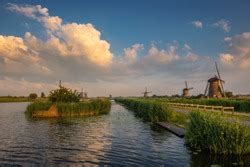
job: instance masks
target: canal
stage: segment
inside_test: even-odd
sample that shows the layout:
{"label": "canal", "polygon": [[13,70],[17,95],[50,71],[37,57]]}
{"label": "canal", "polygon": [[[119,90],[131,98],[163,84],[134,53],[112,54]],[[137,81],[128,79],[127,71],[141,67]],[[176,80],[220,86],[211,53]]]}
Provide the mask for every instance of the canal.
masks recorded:
{"label": "canal", "polygon": [[94,165],[145,166],[209,166],[213,165],[232,166],[244,162],[245,164],[249,162],[249,157],[231,157],[211,156],[188,150],[184,143],[184,139],[179,138],[173,134],[155,125],[143,121],[135,117],[133,113],[117,103],[112,102],[111,112],[106,115],[87,117],[78,117],[34,120],[25,116],[24,112],[28,103],[0,103],[0,165],[45,166],[64,165],[68,166],[87,165]]}

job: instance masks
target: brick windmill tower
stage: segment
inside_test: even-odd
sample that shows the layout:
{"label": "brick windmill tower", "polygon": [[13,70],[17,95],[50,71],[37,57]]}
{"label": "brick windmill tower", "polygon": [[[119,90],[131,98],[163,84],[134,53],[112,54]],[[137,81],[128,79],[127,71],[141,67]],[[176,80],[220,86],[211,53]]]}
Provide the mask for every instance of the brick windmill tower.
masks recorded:
{"label": "brick windmill tower", "polygon": [[183,89],[183,93],[182,96],[185,97],[189,97],[190,96],[189,91],[190,90],[194,89],[192,88],[194,87],[189,88],[186,80],[185,82],[185,86],[187,86]]}
{"label": "brick windmill tower", "polygon": [[142,97],[147,98],[148,98],[148,94],[153,92],[151,91],[147,91],[147,87],[145,87],[145,91],[141,94],[145,95]]}
{"label": "brick windmill tower", "polygon": [[225,81],[221,79],[221,78],[218,68],[217,64],[215,61],[216,72],[217,70],[217,75],[216,75],[208,80],[207,83],[207,84],[204,95],[210,98],[220,98],[225,97],[225,93],[224,91],[223,84],[225,84]]}

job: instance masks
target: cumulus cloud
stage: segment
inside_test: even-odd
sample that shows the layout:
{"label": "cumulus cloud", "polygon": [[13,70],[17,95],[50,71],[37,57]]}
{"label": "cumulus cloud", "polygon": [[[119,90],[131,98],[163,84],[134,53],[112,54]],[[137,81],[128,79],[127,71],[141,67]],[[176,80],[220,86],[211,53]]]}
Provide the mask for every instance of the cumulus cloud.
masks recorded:
{"label": "cumulus cloud", "polygon": [[203,23],[201,21],[197,20],[190,23],[197,28],[202,28],[203,27]]}
{"label": "cumulus cloud", "polygon": [[110,64],[112,60],[112,54],[110,51],[110,44],[106,41],[101,39],[101,34],[91,23],[85,24],[81,24],[73,23],[63,24],[61,18],[57,16],[50,16],[47,8],[44,8],[39,5],[34,6],[28,5],[23,5],[9,4],[7,8],[11,11],[19,13],[36,20],[42,23],[44,27],[48,33],[49,39],[45,42],[38,39],[30,34],[26,34],[27,38],[31,37],[34,43],[28,42],[27,43],[34,47],[35,51],[43,49],[52,50],[56,49],[58,51],[57,54],[59,56],[68,56],[81,57],[84,61],[88,60],[96,65],[106,66]]}
{"label": "cumulus cloud", "polygon": [[219,55],[219,57],[222,63],[229,65],[233,65],[233,67],[238,67],[242,69],[249,70],[250,70],[250,32],[246,32],[244,33],[230,37],[227,37],[225,41],[229,44],[229,48],[228,53],[223,53]]}
{"label": "cumulus cloud", "polygon": [[216,26],[214,27],[219,27],[220,28],[226,32],[229,32],[231,28],[230,23],[229,21],[222,19],[212,25]]}
{"label": "cumulus cloud", "polygon": [[143,44],[135,44],[132,46],[124,49],[124,53],[128,61],[131,63],[136,61],[138,52],[144,49]]}

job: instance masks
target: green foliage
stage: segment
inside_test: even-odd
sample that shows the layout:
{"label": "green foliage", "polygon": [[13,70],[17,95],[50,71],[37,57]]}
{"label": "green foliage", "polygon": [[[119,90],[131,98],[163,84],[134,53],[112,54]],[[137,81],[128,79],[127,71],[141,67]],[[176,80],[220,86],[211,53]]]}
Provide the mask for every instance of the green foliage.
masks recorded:
{"label": "green foliage", "polygon": [[28,105],[26,109],[26,113],[29,113],[27,114],[32,115],[33,112],[40,111],[45,111],[49,109],[51,107],[52,103],[53,102],[45,101],[38,101],[34,102]]}
{"label": "green foliage", "polygon": [[185,137],[186,144],[193,148],[204,150],[208,150],[212,153],[221,154],[245,154],[246,150],[249,145],[249,135],[246,128],[242,126],[237,122],[234,123],[228,122],[228,120],[220,115],[213,113],[206,113],[195,111],[190,114],[190,123],[187,130]]}
{"label": "green foliage", "polygon": [[147,121],[153,122],[170,121],[170,120],[174,115],[174,113],[169,107],[166,103],[154,100],[136,99],[114,99],[118,102],[123,104],[129,109],[135,111],[135,115]]}
{"label": "green foliage", "polygon": [[75,90],[74,91],[68,88],[61,86],[59,87],[61,88],[54,90],[50,91],[49,98],[50,101],[54,103],[57,102],[70,103],[75,102],[79,102],[80,98],[80,94]]}
{"label": "green foliage", "polygon": [[61,116],[72,116],[79,115],[83,114],[87,112],[91,112],[97,115],[100,114],[105,114],[109,112],[111,107],[111,102],[107,99],[93,99],[93,100],[85,102],[73,103],[64,103],[60,102],[56,104],[57,108],[58,111]]}
{"label": "green foliage", "polygon": [[36,99],[37,98],[37,94],[35,93],[30,93],[29,96],[30,99]]}
{"label": "green foliage", "polygon": [[41,92],[41,98],[45,98],[45,93],[43,92]]}
{"label": "green foliage", "polygon": [[223,106],[230,107],[234,107],[235,111],[244,112],[250,112],[250,101],[246,100],[242,100],[228,99],[190,99],[180,98],[176,98],[174,99],[169,99],[167,100],[171,102],[184,103],[195,104],[208,105]]}

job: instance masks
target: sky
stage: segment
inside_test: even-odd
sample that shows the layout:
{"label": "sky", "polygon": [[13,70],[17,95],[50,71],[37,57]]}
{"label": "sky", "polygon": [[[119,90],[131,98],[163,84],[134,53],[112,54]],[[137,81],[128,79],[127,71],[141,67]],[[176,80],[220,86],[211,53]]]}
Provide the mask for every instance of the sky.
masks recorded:
{"label": "sky", "polygon": [[158,0],[154,1],[140,0],[129,0],[125,1],[105,0],[101,1],[95,0],[73,1],[40,0],[32,1],[10,0],[1,0],[0,7],[0,96],[9,95],[27,95],[32,92],[48,94],[50,90],[57,88],[60,79],[63,85],[78,90],[84,89],[91,96],[107,96],[111,94],[115,96],[141,96],[146,86],[153,94],[164,95],[182,94],[185,79],[189,86],[194,88],[190,93],[196,95],[204,92],[208,79],[216,75],[215,62],[217,62],[222,78],[225,82],[224,89],[235,94],[250,94],[250,1],[244,0],[216,0],[204,1],[192,0],[188,1],[182,0]]}

